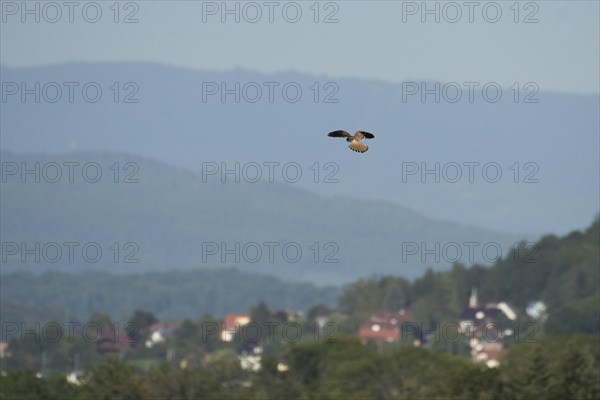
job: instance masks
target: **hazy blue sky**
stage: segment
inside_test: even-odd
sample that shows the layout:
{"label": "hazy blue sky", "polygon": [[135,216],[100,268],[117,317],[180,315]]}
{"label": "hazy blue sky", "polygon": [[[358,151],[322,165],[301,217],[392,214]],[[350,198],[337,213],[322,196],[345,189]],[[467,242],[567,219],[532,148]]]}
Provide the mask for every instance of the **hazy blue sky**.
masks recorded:
{"label": "hazy blue sky", "polygon": [[[27,2],[29,8],[39,7],[40,23],[34,22],[35,15],[24,15],[26,22],[22,22],[22,2],[2,1],[2,17],[0,47],[2,63],[9,66],[28,66],[80,61],[148,61],[193,68],[223,70],[237,67],[265,72],[292,70],[335,77],[357,77],[398,82],[407,79],[423,79],[452,82],[496,82],[508,87],[514,82],[536,82],[542,91],[556,91],[576,93],[599,93],[599,1],[473,2],[467,7],[464,2],[427,2],[427,8],[438,7],[440,22],[435,23],[435,15],[422,15],[422,2],[364,1],[319,2],[316,17],[314,1],[272,2],[272,6],[259,1],[249,6],[238,1],[240,23],[234,22],[235,15],[226,15],[226,23],[221,22],[223,2],[177,1],[149,1],[121,2],[116,24],[114,1],[99,1],[102,14],[97,23],[86,22],[82,15],[85,6],[87,19],[95,19],[96,9],[87,2],[77,2],[73,9],[73,22],[69,23],[69,8],[59,1],[61,15],[58,19],[55,7],[32,1]],[[139,22],[126,24],[122,21],[130,14]],[[294,19],[298,8],[303,12],[296,23],[285,21]],[[255,23],[246,21],[256,18],[257,4],[262,15]],[[328,16],[339,22],[323,23]],[[236,8],[236,2],[228,2],[228,8]],[[271,8],[274,23],[269,22]],[[497,8],[503,13],[497,19]],[[539,22],[525,23],[525,19]],[[457,18],[458,7],[462,15]]]}

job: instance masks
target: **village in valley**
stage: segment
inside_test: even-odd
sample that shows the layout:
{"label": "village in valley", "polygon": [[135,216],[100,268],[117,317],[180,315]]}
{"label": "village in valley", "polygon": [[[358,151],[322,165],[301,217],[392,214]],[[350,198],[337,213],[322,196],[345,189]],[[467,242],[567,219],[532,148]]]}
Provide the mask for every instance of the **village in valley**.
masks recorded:
{"label": "village in valley", "polygon": [[[254,308],[254,313],[228,313],[223,320],[206,319],[194,323],[189,320],[182,322],[159,322],[148,313],[138,311],[138,315],[145,315],[150,323],[146,326],[135,326],[131,320],[120,333],[114,329],[106,329],[92,340],[88,337],[86,341],[91,342],[96,353],[101,356],[115,356],[148,365],[168,361],[182,368],[209,364],[218,355],[236,356],[242,369],[255,372],[260,370],[262,357],[265,352],[278,357],[277,368],[278,372],[285,372],[290,368],[278,354],[285,345],[309,342],[333,343],[342,335],[357,337],[363,346],[374,346],[380,353],[398,346],[434,348],[447,346],[441,350],[461,355],[490,368],[498,367],[512,337],[518,334],[517,314],[506,302],[480,304],[477,297],[477,290],[473,288],[468,303],[454,321],[436,322],[416,322],[409,308],[395,311],[379,310],[363,320],[356,331],[345,333],[339,329],[349,317],[343,312],[323,306],[313,307],[309,312],[286,310],[271,312],[263,303]],[[7,342],[0,342],[0,358],[8,359],[12,356]],[[67,377],[69,381],[76,382],[81,371],[76,364]],[[40,376],[47,368],[41,364]]]}
{"label": "village in valley", "polygon": [[[316,393],[317,398],[347,398],[358,390],[363,398],[377,397],[383,391],[382,398],[467,398],[474,393],[502,393],[509,398],[527,398],[543,392],[550,398],[596,398],[600,390],[597,378],[599,356],[597,310],[598,289],[597,248],[599,219],[584,232],[575,232],[564,238],[548,236],[539,241],[540,262],[526,263],[509,255],[491,267],[454,265],[447,271],[428,270],[413,282],[398,276],[374,276],[357,280],[336,292],[336,300],[327,304],[316,301],[306,310],[285,306],[279,301],[247,301],[245,314],[237,307],[227,307],[217,314],[190,313],[176,319],[154,306],[154,312],[137,309],[125,319],[113,320],[107,312],[94,312],[85,322],[66,316],[64,322],[4,322],[0,351],[0,380],[14,385],[26,379],[28,388],[46,393],[46,398],[66,398],[47,394],[60,389],[72,391],[72,397],[97,398],[98,391],[106,390],[107,379],[124,392],[135,391],[138,395],[124,398],[145,398],[152,392],[171,399],[183,386],[191,389],[188,399],[202,397],[207,393],[228,398],[265,398],[264,392],[276,398],[300,398],[306,393]],[[168,302],[182,295],[180,290]],[[418,386],[420,395],[413,396]]]}
{"label": "village in valley", "polygon": [[[397,311],[378,311],[362,322],[355,334],[363,345],[374,344],[380,349],[400,345],[431,347],[442,341],[452,344],[465,345],[469,348],[468,356],[474,362],[483,364],[491,368],[498,366],[507,346],[507,339],[515,334],[517,315],[506,302],[479,304],[477,297],[477,292],[474,287],[468,304],[455,321],[444,323],[418,323],[413,320],[410,309],[401,309]],[[211,335],[217,336],[222,343],[243,345],[239,347],[238,357],[242,368],[258,372],[263,351],[262,343],[272,343],[276,340],[289,343],[308,340],[319,341],[335,340],[338,329],[334,321],[343,321],[345,314],[325,307],[319,307],[312,318],[312,327],[307,324],[305,312],[282,310],[275,313],[278,322],[264,323],[260,326],[253,322],[250,315],[230,313],[218,324],[205,322],[202,327],[205,341]],[[151,348],[157,345],[163,345],[172,339],[180,324],[157,322],[149,327],[149,336],[144,345]],[[275,337],[275,324],[283,326],[280,337]],[[288,367],[280,361],[277,368],[281,371],[286,371]],[[187,364],[184,358],[179,365],[184,368]],[[207,354],[205,359],[210,360],[211,355]]]}

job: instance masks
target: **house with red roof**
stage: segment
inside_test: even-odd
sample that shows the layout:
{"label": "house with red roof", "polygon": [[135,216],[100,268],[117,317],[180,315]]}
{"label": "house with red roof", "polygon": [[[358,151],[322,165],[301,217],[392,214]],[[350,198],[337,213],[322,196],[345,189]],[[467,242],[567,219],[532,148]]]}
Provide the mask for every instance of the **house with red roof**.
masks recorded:
{"label": "house with red roof", "polygon": [[230,313],[226,315],[222,325],[221,334],[221,340],[225,342],[230,342],[234,339],[236,332],[240,330],[242,326],[247,325],[250,321],[250,316],[245,314],[234,314]]}
{"label": "house with red roof", "polygon": [[359,332],[358,334],[361,342],[365,343],[369,341],[375,341],[377,344],[399,342],[401,339],[401,331],[402,323],[411,321],[411,317],[409,311],[402,309],[397,312],[380,311],[374,314],[360,325]]}

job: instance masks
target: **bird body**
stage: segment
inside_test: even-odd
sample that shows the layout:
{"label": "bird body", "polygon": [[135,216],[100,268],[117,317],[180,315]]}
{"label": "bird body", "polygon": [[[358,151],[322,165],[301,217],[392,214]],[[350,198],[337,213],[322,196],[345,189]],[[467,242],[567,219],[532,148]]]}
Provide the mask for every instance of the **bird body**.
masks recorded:
{"label": "bird body", "polygon": [[331,137],[336,137],[345,138],[350,144],[348,147],[352,150],[358,152],[363,153],[368,150],[368,146],[361,142],[365,139],[370,139],[374,138],[374,135],[368,132],[362,131],[358,131],[353,135],[351,135],[347,132],[343,130],[338,130],[329,133],[328,136]]}

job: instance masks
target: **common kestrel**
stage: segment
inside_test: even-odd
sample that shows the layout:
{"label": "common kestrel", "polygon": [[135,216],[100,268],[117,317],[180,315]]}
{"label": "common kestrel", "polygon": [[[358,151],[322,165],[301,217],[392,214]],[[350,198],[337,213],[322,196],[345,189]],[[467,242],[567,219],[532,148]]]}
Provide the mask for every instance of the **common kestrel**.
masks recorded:
{"label": "common kestrel", "polygon": [[368,132],[362,131],[358,131],[353,135],[351,135],[347,132],[343,130],[338,130],[329,133],[328,136],[331,137],[337,137],[346,138],[346,142],[350,142],[349,148],[354,151],[362,153],[366,152],[368,150],[368,146],[362,143],[362,139],[370,139],[374,138],[374,135]]}

